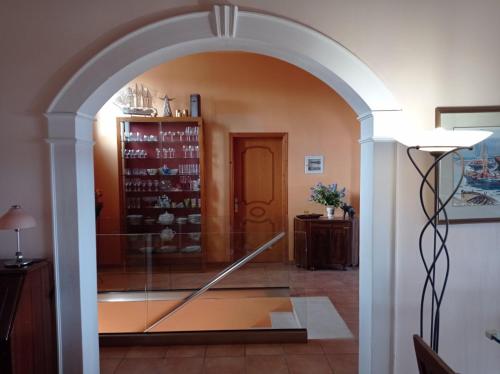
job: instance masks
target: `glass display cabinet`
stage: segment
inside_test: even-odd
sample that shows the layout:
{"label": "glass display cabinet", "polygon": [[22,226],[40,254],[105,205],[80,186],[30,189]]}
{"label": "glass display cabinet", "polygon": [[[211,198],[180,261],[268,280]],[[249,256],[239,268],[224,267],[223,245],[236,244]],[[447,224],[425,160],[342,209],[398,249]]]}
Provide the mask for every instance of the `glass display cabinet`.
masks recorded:
{"label": "glass display cabinet", "polygon": [[142,261],[148,253],[154,264],[162,265],[171,264],[204,264],[203,234],[205,213],[204,182],[204,157],[202,120],[198,117],[122,117],[117,118],[120,191],[121,230],[124,235],[123,258],[129,264]]}

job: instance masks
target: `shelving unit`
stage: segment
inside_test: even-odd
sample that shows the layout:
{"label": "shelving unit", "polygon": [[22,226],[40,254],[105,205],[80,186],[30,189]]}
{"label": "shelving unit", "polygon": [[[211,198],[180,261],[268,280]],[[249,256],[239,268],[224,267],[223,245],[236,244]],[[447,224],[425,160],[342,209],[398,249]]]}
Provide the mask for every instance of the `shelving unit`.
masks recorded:
{"label": "shelving unit", "polygon": [[[204,265],[205,250],[203,245],[204,239],[205,202],[203,128],[201,118],[197,117],[118,117],[117,121],[118,131],[118,151],[120,188],[121,232],[125,234],[122,241],[123,257],[127,264],[144,261],[145,253],[149,253],[154,265],[179,264],[195,264]],[[160,223],[159,217],[167,211],[175,216],[171,224]],[[167,229],[173,230],[176,235],[170,240],[161,239],[161,232]],[[178,218],[187,218],[186,223],[179,223]]]}

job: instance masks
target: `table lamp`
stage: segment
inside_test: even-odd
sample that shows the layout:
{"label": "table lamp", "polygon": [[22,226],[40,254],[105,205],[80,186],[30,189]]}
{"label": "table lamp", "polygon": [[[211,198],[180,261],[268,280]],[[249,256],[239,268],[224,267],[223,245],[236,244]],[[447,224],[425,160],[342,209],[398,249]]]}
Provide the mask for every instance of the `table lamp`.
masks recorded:
{"label": "table lamp", "polygon": [[[424,336],[424,313],[426,302],[426,297],[430,295],[430,315],[428,321],[430,329],[430,346],[437,354],[439,346],[440,309],[448,280],[450,265],[450,259],[446,241],[448,236],[449,226],[448,217],[445,208],[461,186],[464,175],[464,158],[458,151],[468,149],[490,136],[492,132],[477,130],[452,131],[441,128],[436,129],[413,132],[404,132],[395,135],[395,139],[407,147],[407,155],[422,179],[420,186],[420,203],[427,220],[422,229],[419,238],[419,247],[420,255],[426,271],[426,277],[421,294],[420,307],[420,338]],[[451,194],[445,199],[440,198],[439,185],[435,179],[439,162],[451,154],[460,158],[461,168],[457,185],[453,187]],[[429,152],[435,160],[427,170],[420,169],[411,153],[416,150]],[[427,188],[433,194],[433,208],[429,209],[425,206],[424,193]],[[424,248],[423,239],[428,229],[431,233],[433,244],[428,248]],[[444,256],[444,267],[437,264],[443,254]],[[443,218],[441,228],[438,228],[438,221],[440,214]],[[436,267],[439,266],[441,274],[437,274]]]}
{"label": "table lamp", "polygon": [[17,250],[15,256],[17,257],[13,260],[11,260],[4,263],[5,267],[21,267],[29,265],[34,260],[25,259],[20,248],[20,230],[22,229],[35,227],[36,225],[35,219],[21,208],[19,205],[14,205],[3,215],[0,218],[0,230],[6,230],[13,229],[17,235]]}

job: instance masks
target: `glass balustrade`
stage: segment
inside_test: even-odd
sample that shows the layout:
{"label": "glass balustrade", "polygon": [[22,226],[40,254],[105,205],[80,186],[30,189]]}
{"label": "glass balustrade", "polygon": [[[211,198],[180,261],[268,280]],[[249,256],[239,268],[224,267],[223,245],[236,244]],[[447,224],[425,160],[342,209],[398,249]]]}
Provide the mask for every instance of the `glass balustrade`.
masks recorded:
{"label": "glass balustrade", "polygon": [[[298,319],[290,294],[290,265],[288,251],[288,236],[278,231],[262,232],[200,232],[167,226],[157,233],[115,233],[102,221],[97,234],[98,256],[98,285],[99,331],[103,334],[131,333],[136,334],[185,332],[284,330],[303,329]],[[270,248],[264,245],[275,239]]]}

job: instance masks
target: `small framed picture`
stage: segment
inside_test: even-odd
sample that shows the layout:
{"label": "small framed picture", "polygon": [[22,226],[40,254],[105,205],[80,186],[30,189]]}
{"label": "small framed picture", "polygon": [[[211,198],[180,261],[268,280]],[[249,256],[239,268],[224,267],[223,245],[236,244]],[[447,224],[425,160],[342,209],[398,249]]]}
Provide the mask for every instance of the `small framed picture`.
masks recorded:
{"label": "small framed picture", "polygon": [[324,169],[324,157],[322,156],[305,156],[305,174],[322,174]]}

